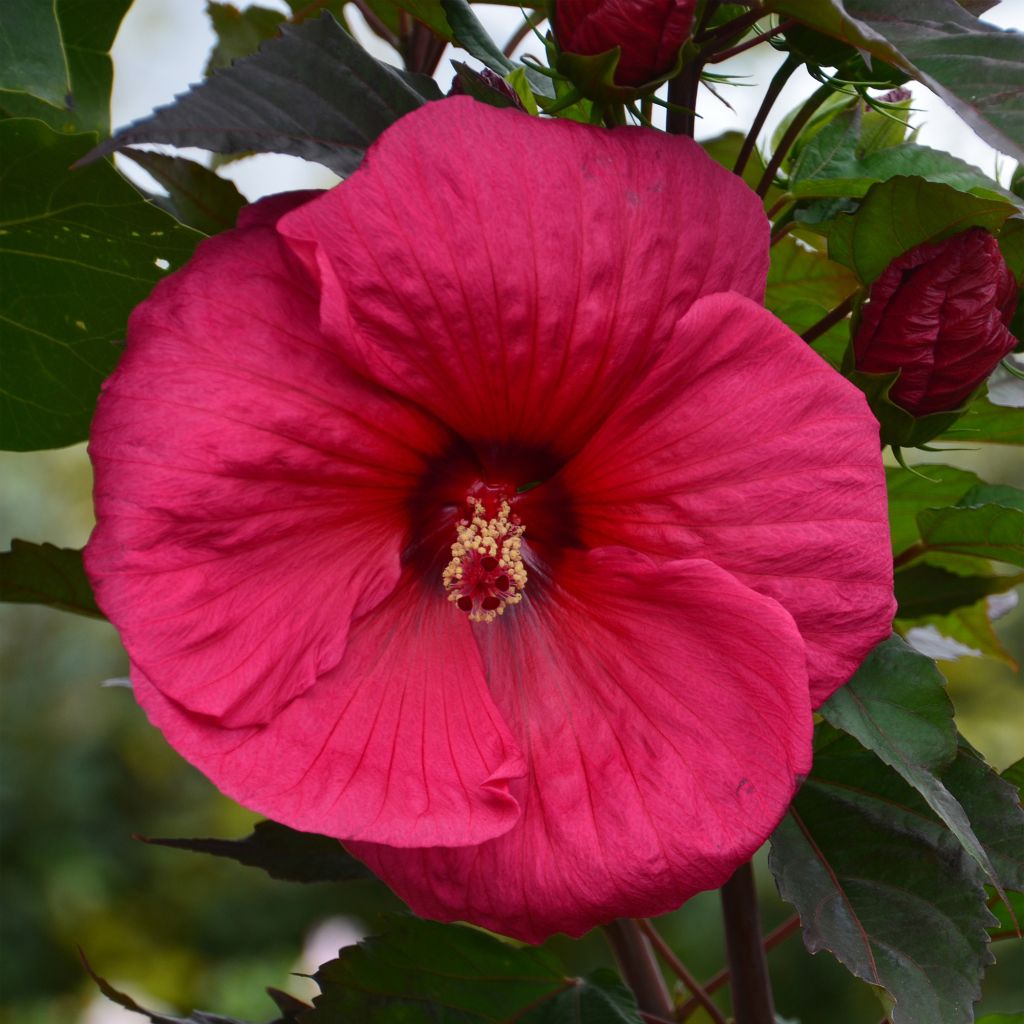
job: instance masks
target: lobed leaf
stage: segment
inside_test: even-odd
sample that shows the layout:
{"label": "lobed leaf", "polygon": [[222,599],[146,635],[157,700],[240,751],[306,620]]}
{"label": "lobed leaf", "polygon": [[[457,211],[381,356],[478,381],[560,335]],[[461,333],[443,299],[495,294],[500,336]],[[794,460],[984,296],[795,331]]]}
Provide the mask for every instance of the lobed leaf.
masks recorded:
{"label": "lobed leaf", "polygon": [[88,154],[91,161],[132,144],[155,142],[181,146],[196,146],[221,153],[280,152],[316,161],[345,176],[358,166],[367,147],[398,118],[431,100],[442,98],[437,84],[426,76],[402,71],[375,59],[352,38],[328,11],[319,17],[296,26],[284,26],[280,36],[265,43],[255,55],[238,60],[152,114],[118,131]]}
{"label": "lobed leaf", "polygon": [[963,807],[939,777],[957,754],[957,735],[953,720],[953,707],[944,689],[944,680],[932,660],[911,649],[899,636],[892,636],[874,648],[853,678],[820,708],[820,712],[832,726],[852,736],[892,768],[923,797],[929,808],[942,820],[1000,893],[1004,885],[977,836]]}
{"label": "lobed leaf", "polygon": [[68,174],[68,168],[94,145],[95,135],[61,136],[36,119],[15,119],[0,124],[0,292],[5,348],[4,383],[0,396],[0,438],[5,449],[25,450],[65,446],[86,438],[100,384],[116,365],[128,315],[158,281],[189,258],[201,237],[146,201],[106,162]]}
{"label": "lobed leaf", "polygon": [[314,977],[322,992],[314,1001],[315,1009],[303,1018],[304,1024],[335,1024],[340,1020],[377,1024],[399,1021],[408,1024],[448,1021],[467,1024],[641,1024],[633,996],[613,972],[601,969],[584,978],[568,977],[553,955],[537,947],[516,947],[486,933],[459,925],[445,925],[414,918],[391,918],[385,932],[341,951],[338,958],[321,966]]}
{"label": "lobed leaf", "polygon": [[827,724],[819,727],[813,771],[772,839],[769,863],[782,897],[797,907],[808,951],[830,950],[855,976],[886,991],[894,1003],[890,1018],[894,1024],[971,1024],[973,1002],[979,998],[982,971],[992,961],[986,928],[992,923],[979,870],[944,824],[932,813],[920,795],[871,752]]}

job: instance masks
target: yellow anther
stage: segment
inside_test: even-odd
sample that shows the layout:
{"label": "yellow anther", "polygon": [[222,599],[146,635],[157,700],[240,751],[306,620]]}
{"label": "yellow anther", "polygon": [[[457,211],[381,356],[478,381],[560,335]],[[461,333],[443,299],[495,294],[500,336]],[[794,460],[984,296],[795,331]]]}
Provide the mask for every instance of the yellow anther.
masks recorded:
{"label": "yellow anther", "polygon": [[456,541],[451,546],[452,559],[442,573],[443,584],[448,592],[448,599],[468,614],[472,622],[493,622],[508,606],[520,603],[528,575],[521,554],[521,543],[524,527],[512,513],[508,501],[503,501],[495,517],[487,518],[484,504],[469,497],[467,501],[474,514],[458,522]]}

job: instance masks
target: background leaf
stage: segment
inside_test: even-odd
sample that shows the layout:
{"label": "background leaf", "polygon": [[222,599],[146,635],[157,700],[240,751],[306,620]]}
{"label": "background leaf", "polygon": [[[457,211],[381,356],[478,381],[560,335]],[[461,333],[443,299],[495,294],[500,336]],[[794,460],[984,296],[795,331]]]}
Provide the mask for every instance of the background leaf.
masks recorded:
{"label": "background leaf", "polygon": [[[56,10],[70,77],[69,96],[62,95],[57,108],[26,94],[0,93],[0,113],[7,117],[33,117],[42,120],[55,130],[70,134],[95,131],[102,137],[110,131],[110,98],[113,75],[113,67],[109,52],[124,16],[131,4],[131,0],[56,0]],[[37,6],[44,9],[47,0],[42,0]],[[21,0],[30,3],[34,0]]]}
{"label": "background leaf", "polygon": [[207,235],[212,235],[234,226],[238,213],[247,202],[233,183],[200,164],[184,158],[129,148],[123,154],[148,172],[168,192],[168,196],[154,196],[150,201],[175,217],[179,222]]}
{"label": "background leaf", "polygon": [[54,106],[63,107],[71,85],[55,7],[55,0],[5,0],[4,16],[0,24],[0,89],[27,93]]}
{"label": "background leaf", "polygon": [[69,174],[68,167],[94,144],[95,136],[62,136],[36,120],[18,119],[0,123],[0,285],[0,304],[5,353],[4,383],[0,398],[0,437],[4,448],[23,450],[64,446],[85,439],[101,382],[116,364],[128,314],[168,272],[186,262],[201,237],[146,201],[106,162]]}
{"label": "background leaf", "polygon": [[366,1024],[426,1024],[444,1020],[468,1024],[642,1024],[632,995],[612,972],[602,969],[585,978],[568,977],[552,954],[536,947],[515,947],[481,931],[457,925],[444,925],[414,918],[392,918],[385,931],[341,952],[337,959],[323,965],[314,976],[322,992],[314,1001],[315,1009],[304,1018],[304,1024],[331,1024],[351,1020]]}
{"label": "background leaf", "polygon": [[241,864],[260,868],[276,879],[304,883],[354,880],[374,877],[368,868],[349,854],[338,840],[330,837],[297,831],[275,822],[267,820],[256,823],[252,833],[243,839],[199,838],[184,839],[138,837],[146,843],[233,859]]}
{"label": "background leaf", "polygon": [[1013,444],[1024,445],[1024,408],[995,405],[986,396],[973,401],[968,411],[956,424],[940,436],[939,440],[956,442]]}
{"label": "background leaf", "polygon": [[357,167],[367,146],[395,120],[442,94],[431,78],[399,70],[374,59],[342,28],[331,14],[325,12],[319,18],[283,28],[280,38],[267,41],[256,55],[241,59],[148,116],[117,132],[89,155],[92,160],[134,143],[153,142],[200,147],[221,153],[254,152],[280,152],[316,161],[345,176]]}
{"label": "background leaf", "polygon": [[988,504],[979,506],[924,509],[917,516],[923,545],[928,549],[948,553],[982,557],[1024,566],[1024,510],[997,504]]}
{"label": "background leaf", "polygon": [[105,617],[96,604],[90,584],[83,567],[81,550],[60,548],[48,543],[36,544],[14,538],[10,551],[0,553],[0,600],[7,602],[43,604],[56,608],[101,619]]}

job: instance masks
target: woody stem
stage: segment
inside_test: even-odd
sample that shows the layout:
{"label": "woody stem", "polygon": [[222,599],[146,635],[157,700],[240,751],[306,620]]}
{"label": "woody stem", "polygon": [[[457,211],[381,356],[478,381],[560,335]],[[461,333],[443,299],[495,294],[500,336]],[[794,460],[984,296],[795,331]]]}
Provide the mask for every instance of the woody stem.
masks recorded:
{"label": "woody stem", "polygon": [[855,294],[849,297],[800,335],[806,342],[811,343],[824,334],[834,326],[846,318],[852,310],[855,298]]}
{"label": "woody stem", "polygon": [[774,1024],[775,1019],[772,994],[761,930],[752,868],[749,862],[739,868],[721,890],[721,897],[732,988],[733,1006],[736,1024]]}
{"label": "woody stem", "polygon": [[790,54],[775,74],[770,82],[761,105],[740,150],[734,168],[734,173],[741,176],[752,153],[758,136],[773,105],[790,77],[801,64],[800,59]]}
{"label": "woody stem", "polygon": [[703,1007],[713,1024],[726,1024],[725,1020],[707,993],[700,985],[696,979],[650,922],[646,920],[639,920],[639,925],[663,961],[678,977],[682,983],[691,994],[695,1003]]}
{"label": "woody stem", "polygon": [[623,918],[611,922],[603,927],[623,977],[636,997],[640,1011],[670,1020],[673,1014],[673,1004],[666,984],[649,943],[636,921]]}

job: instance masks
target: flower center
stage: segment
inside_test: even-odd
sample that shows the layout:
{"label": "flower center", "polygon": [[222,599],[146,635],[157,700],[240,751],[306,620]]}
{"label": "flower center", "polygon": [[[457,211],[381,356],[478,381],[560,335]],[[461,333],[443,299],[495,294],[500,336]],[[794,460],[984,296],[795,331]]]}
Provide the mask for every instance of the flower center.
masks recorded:
{"label": "flower center", "polygon": [[505,607],[521,602],[527,575],[521,552],[521,540],[524,528],[506,501],[502,501],[495,516],[488,518],[484,504],[470,495],[466,500],[473,514],[457,524],[457,539],[451,546],[451,560],[441,575],[450,600],[474,622],[491,622],[505,611]]}

